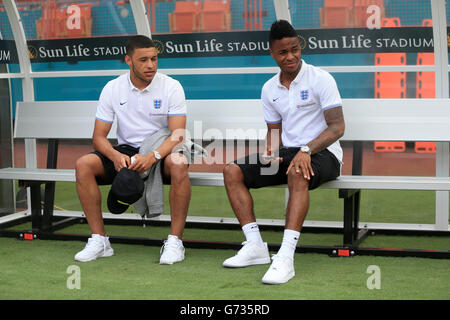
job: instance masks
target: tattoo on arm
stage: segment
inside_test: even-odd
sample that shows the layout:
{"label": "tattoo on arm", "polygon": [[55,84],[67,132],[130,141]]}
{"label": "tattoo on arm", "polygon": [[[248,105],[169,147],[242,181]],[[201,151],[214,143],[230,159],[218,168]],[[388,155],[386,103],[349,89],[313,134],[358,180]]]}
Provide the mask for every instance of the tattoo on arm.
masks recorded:
{"label": "tattoo on arm", "polygon": [[326,110],[324,113],[325,119],[328,126],[317,138],[308,143],[312,153],[316,153],[324,149],[336,141],[343,136],[345,128],[344,115],[343,117],[342,107],[336,107]]}

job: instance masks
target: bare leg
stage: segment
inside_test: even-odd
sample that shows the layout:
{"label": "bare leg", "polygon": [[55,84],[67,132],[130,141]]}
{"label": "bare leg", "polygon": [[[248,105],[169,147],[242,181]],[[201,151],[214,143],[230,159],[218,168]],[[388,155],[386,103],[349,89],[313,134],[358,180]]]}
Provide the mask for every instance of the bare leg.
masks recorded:
{"label": "bare leg", "polygon": [[254,212],[253,207],[253,199],[249,191],[244,183],[244,177],[242,172],[238,165],[234,164],[229,164],[225,167],[223,172],[224,176],[224,181],[228,197],[233,210],[241,225],[242,226],[252,222],[256,221]]}
{"label": "bare leg", "polygon": [[169,197],[171,220],[171,234],[177,236],[181,241],[186,221],[191,195],[191,187],[188,172],[188,166],[186,158],[182,154],[173,153],[164,159],[164,175],[170,177],[171,185]]}
{"label": "bare leg", "polygon": [[104,171],[102,163],[99,157],[94,154],[88,154],[78,159],[76,163],[76,188],[82,208],[86,216],[89,225],[91,229],[92,234],[99,234],[105,237],[105,232],[101,209],[101,194],[95,177],[104,175]]}
{"label": "bare leg", "polygon": [[286,211],[286,216],[285,229],[295,230],[300,232],[309,208],[309,194],[308,183],[309,181],[304,178],[302,174],[297,173],[292,168],[288,174],[288,180],[289,198]]}

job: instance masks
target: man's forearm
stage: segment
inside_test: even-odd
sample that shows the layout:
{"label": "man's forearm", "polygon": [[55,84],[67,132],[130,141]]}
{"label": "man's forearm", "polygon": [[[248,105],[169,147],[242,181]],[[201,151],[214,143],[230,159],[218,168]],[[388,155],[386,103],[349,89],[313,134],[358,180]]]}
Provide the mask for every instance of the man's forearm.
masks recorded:
{"label": "man's forearm", "polygon": [[163,158],[171,153],[172,153],[175,148],[183,143],[185,137],[184,136],[184,130],[175,130],[157,149]]}
{"label": "man's forearm", "polygon": [[272,153],[278,151],[281,145],[281,129],[277,128],[269,128],[267,132],[266,139],[266,151],[270,151]]}
{"label": "man's forearm", "polygon": [[314,154],[323,150],[329,146],[343,136],[345,129],[345,124],[342,109],[342,107],[336,107],[325,111],[324,115],[327,124],[327,128],[316,138],[309,142],[308,145],[312,154]]}
{"label": "man's forearm", "polygon": [[340,138],[343,134],[342,126],[335,124],[337,125],[331,125],[326,128],[317,138],[308,143],[308,145],[312,154],[314,154],[323,150],[332,144]]}
{"label": "man's forearm", "polygon": [[115,153],[117,153],[117,152],[113,147],[107,138],[102,136],[98,136],[93,138],[93,144],[94,150],[95,150],[107,157],[107,158],[112,159]]}

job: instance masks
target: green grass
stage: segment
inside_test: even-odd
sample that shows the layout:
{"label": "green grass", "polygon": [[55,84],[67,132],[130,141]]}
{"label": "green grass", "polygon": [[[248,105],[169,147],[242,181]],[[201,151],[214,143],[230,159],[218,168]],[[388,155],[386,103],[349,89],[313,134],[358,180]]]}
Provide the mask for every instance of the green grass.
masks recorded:
{"label": "green grass", "polygon": [[[425,224],[433,224],[435,217],[435,193],[431,191],[376,190],[362,190],[360,221],[371,222]],[[228,217],[235,217],[223,187],[209,187],[193,186],[189,214],[191,216]],[[343,209],[343,200],[338,198],[338,190],[318,189],[311,192],[311,202],[307,220],[322,221],[342,221]],[[265,188],[251,191],[254,198],[255,211],[257,218],[270,219],[284,219],[285,193],[284,188]],[[76,211],[81,210],[74,183],[57,183],[55,198],[55,205],[63,210]],[[108,212],[106,201],[110,186],[102,186],[102,211]],[[165,186],[165,214],[169,214],[169,207],[168,196],[169,186]],[[127,212],[136,212],[131,206]]]}
{"label": "green grass", "polygon": [[[72,258],[86,243],[79,241],[54,241],[44,240],[24,241],[0,237],[0,299],[21,299],[68,300],[79,299],[224,300],[298,300],[302,299],[361,300],[390,300],[394,299],[417,300],[448,300],[450,296],[450,261],[437,259],[358,256],[350,258],[332,258],[324,254],[295,254],[296,276],[287,284],[280,286],[269,286],[261,284],[261,279],[269,266],[257,266],[239,269],[228,269],[220,266],[225,259],[235,254],[235,250],[194,249],[186,248],[186,260],[171,266],[158,265],[160,247],[155,246],[131,245],[112,243],[116,254],[112,257],[81,264]],[[362,194],[361,221],[374,222],[434,223],[434,193],[411,191],[367,191]],[[216,187],[193,187],[189,216],[234,217],[224,189]],[[448,237],[436,237],[390,236],[377,235],[368,237],[361,247],[381,247],[448,250]],[[311,206],[308,220],[342,221],[342,199],[337,198],[337,190],[318,190],[311,192]],[[285,190],[277,188],[267,188],[253,191],[257,218],[284,219]],[[207,230],[187,227],[184,234],[184,240],[198,240],[242,242],[244,238],[241,230]],[[142,237],[162,239],[167,237],[170,228],[151,226],[122,226],[106,225],[108,235]],[[74,183],[58,183],[55,204],[60,209],[74,211],[81,210]],[[338,245],[342,243],[342,234],[316,234],[303,232],[298,245]],[[379,266],[381,273],[381,289],[368,290],[366,283],[370,275],[367,270],[371,265]],[[68,276],[67,267],[77,265],[81,271],[81,289],[67,289]],[[282,237],[282,231],[262,231],[263,239],[269,243],[280,244]],[[63,232],[90,235],[88,224],[77,224],[60,231]],[[103,198],[103,211],[107,213],[106,198],[109,186],[101,187]],[[30,229],[30,222],[11,228],[17,230]],[[168,214],[168,188],[166,185],[166,214]],[[135,212],[132,207],[127,212]]]}
{"label": "green grass", "polygon": [[[267,286],[260,282],[268,266],[257,266],[239,269],[228,269],[221,266],[222,261],[234,254],[234,250],[194,249],[186,249],[186,261],[169,266],[158,265],[159,247],[118,244],[113,245],[115,256],[86,263],[77,262],[73,260],[74,253],[83,248],[84,243],[76,241],[60,241],[38,240],[30,242],[0,237],[0,299],[148,299],[239,300],[260,299],[264,300],[333,299],[345,300],[362,299],[416,299],[445,300],[450,298],[450,261],[430,259],[374,257],[359,256],[351,258],[331,258],[325,255],[315,254],[296,254],[295,261],[296,276],[287,284],[280,286]],[[367,268],[372,265],[379,266],[381,273],[381,289],[368,290],[366,283],[368,278]],[[81,289],[67,289],[68,276],[67,268],[73,264],[80,268]]]}

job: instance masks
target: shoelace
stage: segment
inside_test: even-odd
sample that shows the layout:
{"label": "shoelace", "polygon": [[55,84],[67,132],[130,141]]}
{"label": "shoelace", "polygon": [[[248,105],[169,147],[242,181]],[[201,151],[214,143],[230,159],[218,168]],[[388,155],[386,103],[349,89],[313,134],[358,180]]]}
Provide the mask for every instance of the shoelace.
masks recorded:
{"label": "shoelace", "polygon": [[163,250],[168,249],[177,249],[179,246],[177,242],[175,241],[164,240],[163,244],[160,250],[160,255],[162,254]]}
{"label": "shoelace", "polygon": [[88,242],[84,248],[90,251],[94,251],[94,249],[96,244],[101,242],[101,243],[103,246],[103,251],[106,251],[106,241],[101,241],[101,239],[97,238],[89,238]]}
{"label": "shoelace", "polygon": [[252,242],[250,241],[245,241],[241,243],[243,244],[242,248],[238,251],[236,255],[243,254],[252,255],[254,251],[255,246],[258,246],[258,244],[254,244],[254,246],[248,245],[246,245]]}
{"label": "shoelace", "polygon": [[277,270],[278,267],[283,264],[284,260],[290,259],[289,258],[277,255],[278,254],[274,254],[271,256],[272,262],[271,269]]}
{"label": "shoelace", "polygon": [[250,241],[245,241],[241,243],[242,247],[238,252],[238,253],[242,253],[247,251],[248,249],[248,245],[246,248],[246,244],[250,243],[248,242]]}

